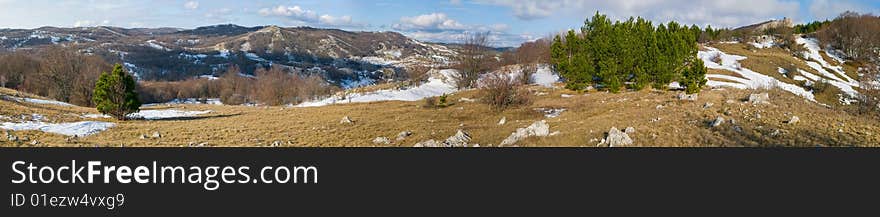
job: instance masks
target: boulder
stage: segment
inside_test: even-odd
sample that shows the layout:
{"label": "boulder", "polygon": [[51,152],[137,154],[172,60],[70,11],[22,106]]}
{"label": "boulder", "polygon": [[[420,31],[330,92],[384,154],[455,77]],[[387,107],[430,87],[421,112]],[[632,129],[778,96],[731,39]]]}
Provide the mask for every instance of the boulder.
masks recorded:
{"label": "boulder", "polygon": [[39,145],[40,143],[40,142],[36,140],[32,140],[30,144],[36,146],[34,145]]}
{"label": "boulder", "polygon": [[548,125],[545,120],[535,122],[531,125],[525,128],[520,128],[518,129],[508,137],[500,143],[500,146],[505,146],[514,144],[519,141],[526,138],[534,136],[542,137],[550,135],[550,130]]}
{"label": "boulder", "polygon": [[396,138],[397,141],[400,141],[405,139],[413,134],[413,132],[409,131],[403,131],[399,133]]}
{"label": "boulder", "polygon": [[633,144],[633,140],[628,136],[628,134],[617,129],[616,127],[612,127],[609,131],[605,142],[607,142],[610,148],[611,147],[619,147],[628,146]]}
{"label": "boulder", "polygon": [[698,94],[690,94],[680,93],[677,97],[678,100],[687,101],[697,101],[698,97]]}
{"label": "boulder", "polygon": [[798,116],[792,116],[790,120],[786,122],[789,124],[794,124],[798,123],[800,119],[799,118]]}
{"label": "boulder", "polygon": [[340,120],[340,124],[353,124],[354,122],[349,116],[345,116]]}
{"label": "boulder", "polygon": [[500,119],[497,125],[502,125],[506,124],[506,117],[502,117],[501,121]]}
{"label": "boulder", "polygon": [[374,144],[387,145],[391,143],[390,139],[389,139],[386,137],[378,137],[373,140],[373,142]]}
{"label": "boulder", "polygon": [[725,119],[722,117],[718,116],[715,120],[710,123],[710,127],[717,127],[721,125],[725,122]]}
{"label": "boulder", "polygon": [[623,131],[628,134],[632,134],[636,132],[635,128],[631,127],[628,127]]}
{"label": "boulder", "polygon": [[151,137],[155,139],[161,138],[162,136],[162,135],[159,131],[155,131],[155,133],[154,131]]}
{"label": "boulder", "polygon": [[458,130],[456,134],[446,139],[444,143],[445,143],[447,147],[468,147],[468,142],[470,142],[471,138],[469,134],[461,130]]}
{"label": "boulder", "polygon": [[704,109],[708,109],[712,107],[714,104],[715,103],[708,102],[706,103],[705,103],[703,107]]}
{"label": "boulder", "polygon": [[767,93],[761,93],[759,94],[750,94],[748,101],[749,103],[754,104],[770,104],[769,99],[769,94]]}
{"label": "boulder", "polygon": [[423,142],[416,143],[413,147],[445,147],[445,144],[438,142],[437,141],[432,139],[432,140],[423,141]]}

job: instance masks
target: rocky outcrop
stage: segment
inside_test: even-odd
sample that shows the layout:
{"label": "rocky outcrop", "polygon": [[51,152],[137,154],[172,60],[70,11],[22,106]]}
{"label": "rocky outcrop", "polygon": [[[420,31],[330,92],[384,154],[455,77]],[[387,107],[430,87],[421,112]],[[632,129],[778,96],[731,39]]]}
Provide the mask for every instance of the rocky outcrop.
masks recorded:
{"label": "rocky outcrop", "polygon": [[535,136],[542,137],[550,135],[550,130],[548,125],[545,120],[535,122],[531,125],[527,127],[518,129],[508,137],[500,143],[500,146],[505,146],[514,144],[519,141],[526,138]]}
{"label": "rocky outcrop", "polygon": [[770,104],[769,94],[767,93],[762,93],[758,94],[750,94],[748,101],[749,103],[754,104]]}
{"label": "rocky outcrop", "polygon": [[604,142],[608,143],[609,147],[620,147],[629,146],[633,144],[633,141],[626,132],[619,131],[616,127],[612,127],[609,131],[607,136]]}
{"label": "rocky outcrop", "polygon": [[[471,139],[470,135],[466,131],[458,130],[454,135],[448,138],[444,142],[439,142],[435,140],[429,140],[417,143],[412,147],[470,147],[469,143]],[[475,144],[474,147],[478,147]]]}

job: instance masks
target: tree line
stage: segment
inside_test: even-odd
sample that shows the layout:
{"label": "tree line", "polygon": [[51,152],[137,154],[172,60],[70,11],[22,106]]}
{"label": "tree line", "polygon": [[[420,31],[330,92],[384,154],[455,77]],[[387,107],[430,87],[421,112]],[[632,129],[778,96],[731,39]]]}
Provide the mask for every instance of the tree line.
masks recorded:
{"label": "tree line", "polygon": [[606,15],[598,13],[586,21],[579,34],[572,29],[563,36],[556,35],[551,46],[551,62],[559,73],[566,81],[566,88],[580,90],[594,85],[612,92],[618,92],[624,88],[639,90],[649,86],[659,89],[665,89],[672,81],[677,81],[683,85],[688,93],[697,93],[706,83],[705,77],[706,69],[697,55],[698,49],[697,39],[705,33],[697,26],[688,27],[674,22],[654,26],[652,22],[641,18],[631,18],[623,22],[612,22]]}

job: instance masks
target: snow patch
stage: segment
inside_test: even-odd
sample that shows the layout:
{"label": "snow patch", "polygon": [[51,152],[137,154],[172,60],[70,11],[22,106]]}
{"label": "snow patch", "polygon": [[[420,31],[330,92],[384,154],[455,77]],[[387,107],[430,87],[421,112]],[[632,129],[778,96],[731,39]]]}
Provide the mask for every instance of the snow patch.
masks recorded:
{"label": "snow patch", "polygon": [[[755,72],[741,66],[738,61],[746,59],[746,57],[726,54],[715,48],[707,47],[707,51],[698,51],[698,57],[703,60],[707,68],[731,71],[739,74],[742,78],[733,76],[713,74],[707,74],[706,78],[719,78],[736,82],[737,83],[710,80],[706,83],[711,87],[729,87],[741,89],[760,89],[779,88],[805,98],[811,101],[815,101],[815,97],[812,92],[808,91],[801,87],[780,81],[772,77]],[[721,64],[711,61],[716,57],[721,59]]]}
{"label": "snow patch", "polygon": [[83,137],[101,132],[115,126],[115,124],[107,122],[88,121],[69,123],[46,123],[39,121],[28,121],[30,122],[17,123],[5,122],[0,124],[0,128],[14,131],[33,130],[37,130],[49,133],[61,134],[62,135]]}
{"label": "snow patch", "polygon": [[321,100],[302,103],[294,107],[316,107],[334,104],[383,101],[417,101],[428,97],[439,96],[445,94],[453,93],[457,91],[453,81],[452,82],[453,75],[459,73],[455,70],[448,69],[441,70],[436,75],[429,78],[427,83],[418,86],[413,88],[402,90],[383,90],[367,93],[357,93],[346,96],[348,97],[336,96],[331,97]]}
{"label": "snow patch", "polygon": [[537,72],[532,75],[532,81],[536,84],[547,87],[552,87],[554,83],[555,83],[560,81],[560,77],[551,69],[549,65],[545,65],[541,64],[538,68]]}
{"label": "snow patch", "polygon": [[184,111],[169,109],[167,110],[142,110],[139,112],[128,115],[129,118],[151,120],[156,120],[177,118],[186,117],[191,117],[206,114],[214,112],[210,110],[200,111]]}
{"label": "snow patch", "polygon": [[4,96],[7,100],[11,100],[13,101],[30,103],[37,104],[46,104],[50,105],[67,106],[75,106],[73,105],[68,103],[52,100],[48,100],[29,98],[22,98],[18,97]]}

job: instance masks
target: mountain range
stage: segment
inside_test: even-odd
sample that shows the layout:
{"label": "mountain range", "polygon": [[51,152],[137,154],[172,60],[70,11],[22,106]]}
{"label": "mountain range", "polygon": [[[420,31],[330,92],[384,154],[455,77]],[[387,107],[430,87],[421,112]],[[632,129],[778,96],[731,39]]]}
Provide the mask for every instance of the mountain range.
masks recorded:
{"label": "mountain range", "polygon": [[362,84],[364,80],[374,80],[391,79],[388,72],[399,72],[410,65],[447,65],[455,54],[455,46],[421,42],[407,37],[397,32],[353,32],[334,29],[322,29],[306,27],[288,27],[269,26],[247,27],[230,24],[200,27],[193,29],[165,28],[123,28],[106,26],[74,28],[43,27],[35,29],[0,29],[0,52],[25,51],[36,51],[55,46],[74,48],[85,54],[99,56],[112,63],[121,63],[141,80],[152,81],[171,81],[199,77],[220,76],[232,63],[242,70],[242,76],[251,76],[258,67],[277,66],[287,68],[292,72],[309,74],[318,73],[330,82],[345,87],[352,84]]}

